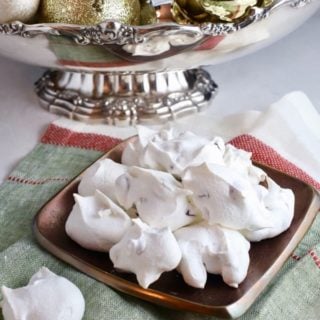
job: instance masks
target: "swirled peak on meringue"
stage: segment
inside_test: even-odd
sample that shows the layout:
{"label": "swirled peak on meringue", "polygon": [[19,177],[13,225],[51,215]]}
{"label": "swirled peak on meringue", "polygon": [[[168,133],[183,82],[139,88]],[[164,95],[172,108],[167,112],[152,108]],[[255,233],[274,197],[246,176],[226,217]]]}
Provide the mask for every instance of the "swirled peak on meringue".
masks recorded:
{"label": "swirled peak on meringue", "polygon": [[267,175],[264,171],[253,164],[251,158],[252,154],[244,150],[236,148],[230,144],[226,144],[225,151],[223,157],[224,162],[226,167],[233,169],[242,175],[245,179],[249,180],[252,184],[258,184],[263,181],[264,181]]}
{"label": "swirled peak on meringue", "polygon": [[131,220],[125,211],[104,194],[97,190],[93,196],[85,197],[75,194],[74,196],[75,204],[67,220],[65,228],[68,236],[83,247],[92,250],[106,252],[110,249],[112,245],[118,242],[122,237],[131,224]]}
{"label": "swirled peak on meringue", "polygon": [[173,230],[192,223],[197,218],[195,211],[189,202],[188,197],[191,193],[190,191],[183,189],[182,184],[174,178],[171,174],[164,172],[136,167],[130,167],[127,172],[118,178],[116,182],[116,192],[118,201],[126,210],[135,207],[141,220],[153,227],[161,228],[168,227]]}
{"label": "swirled peak on meringue", "polygon": [[2,306],[3,315],[5,320],[55,320],[60,319],[77,320],[81,320],[84,314],[85,306],[85,302],[82,293],[75,285],[65,278],[55,274],[43,266],[39,271],[32,276],[27,286],[15,289],[11,289],[4,286],[1,288],[3,297]]}
{"label": "swirled peak on meringue", "polygon": [[210,140],[204,137],[199,136],[189,131],[181,132],[173,128],[165,128],[159,131],[154,131],[140,126],[138,129],[138,139],[134,142],[129,144],[123,153],[122,159],[122,163],[126,165],[134,165],[168,172],[176,176],[180,177],[185,169],[190,166],[198,165],[207,162],[219,164],[224,164],[223,157],[225,145],[221,138],[217,137]]}
{"label": "swirled peak on meringue", "polygon": [[114,184],[116,179],[121,175],[126,172],[126,166],[121,164],[117,163],[110,159],[104,159],[98,161],[87,170],[85,171],[78,187],[78,191],[80,195],[85,196],[92,196],[97,189],[105,194],[114,201],[116,198],[114,194]]}
{"label": "swirled peak on meringue", "polygon": [[263,188],[267,190],[262,193],[264,195],[261,200],[265,209],[263,213],[270,222],[271,226],[255,230],[245,229],[241,231],[247,239],[251,241],[258,241],[269,238],[272,238],[280,234],[289,228],[291,224],[294,214],[294,206],[295,200],[294,193],[289,189],[282,188],[277,184],[269,177],[267,177],[266,180],[267,187],[259,186],[259,188]]}
{"label": "swirled peak on meringue", "polygon": [[187,284],[197,288],[204,288],[207,280],[207,273],[220,274],[226,284],[236,288],[246,277],[249,265],[249,256],[248,252],[250,248],[250,243],[242,236],[240,232],[222,227],[217,225],[210,225],[206,222],[201,223],[185,227],[178,230],[174,233],[180,247],[182,254],[182,258],[178,268]]}
{"label": "swirled peak on meringue", "polygon": [[177,267],[181,259],[181,252],[178,244],[175,238],[169,228],[153,228],[144,223],[139,219],[133,219],[133,224],[128,230],[122,239],[110,249],[110,258],[113,263],[115,268],[136,274],[138,283],[144,288],[147,288],[160,277],[163,272],[170,271]]}

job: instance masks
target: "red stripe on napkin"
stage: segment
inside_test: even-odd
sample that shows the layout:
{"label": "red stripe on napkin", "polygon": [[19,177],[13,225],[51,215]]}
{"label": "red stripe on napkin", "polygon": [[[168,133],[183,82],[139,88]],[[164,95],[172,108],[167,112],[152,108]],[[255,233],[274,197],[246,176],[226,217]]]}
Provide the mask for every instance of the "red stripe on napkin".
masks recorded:
{"label": "red stripe on napkin", "polygon": [[237,148],[240,148],[252,153],[252,160],[265,164],[278,170],[284,172],[301,180],[302,180],[320,190],[320,183],[314,179],[301,169],[283,157],[275,150],[254,137],[246,134],[234,138],[229,142]]}
{"label": "red stripe on napkin", "polygon": [[51,124],[41,139],[41,143],[54,145],[66,147],[73,147],[104,152],[106,152],[119,143],[123,140],[108,136],[96,134],[88,133],[81,133],[77,132]]}
{"label": "red stripe on napkin", "polygon": [[318,268],[320,269],[320,259],[317,255],[315,251],[311,250],[310,249],[309,254],[312,258]]}
{"label": "red stripe on napkin", "polygon": [[6,179],[9,181],[21,184],[36,185],[43,185],[48,183],[61,182],[67,182],[71,179],[67,178],[57,177],[41,179],[36,180],[36,179],[23,178],[15,176],[10,176]]}
{"label": "red stripe on napkin", "polygon": [[293,254],[292,253],[291,258],[296,261],[300,261],[301,259],[301,257],[297,255]]}

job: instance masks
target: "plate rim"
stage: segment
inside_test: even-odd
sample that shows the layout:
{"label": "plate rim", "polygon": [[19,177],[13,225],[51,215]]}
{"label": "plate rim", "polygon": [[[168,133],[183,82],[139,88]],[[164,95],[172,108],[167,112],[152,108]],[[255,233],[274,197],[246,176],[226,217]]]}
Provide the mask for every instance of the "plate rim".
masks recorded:
{"label": "plate rim", "polygon": [[145,289],[136,284],[96,267],[74,255],[69,253],[64,249],[56,245],[46,238],[41,232],[38,226],[39,221],[42,213],[49,204],[60,194],[80,181],[81,176],[96,162],[106,158],[116,150],[121,148],[137,137],[136,135],[121,142],[104,154],[82,171],[58,192],[47,201],[33,218],[32,227],[35,238],[41,246],[56,257],[76,268],[76,269],[114,289],[152,303],[175,309],[213,315],[224,318],[236,318],[241,316],[250,308],[257,298],[265,289],[288,259],[308,231],[316,217],[320,207],[320,200],[319,193],[314,187],[302,180],[265,164],[255,161],[253,163],[295,180],[305,185],[311,191],[312,197],[305,213],[302,221],[282,252],[255,284],[236,301],[222,306],[212,306],[204,304],[168,294],[151,288]]}

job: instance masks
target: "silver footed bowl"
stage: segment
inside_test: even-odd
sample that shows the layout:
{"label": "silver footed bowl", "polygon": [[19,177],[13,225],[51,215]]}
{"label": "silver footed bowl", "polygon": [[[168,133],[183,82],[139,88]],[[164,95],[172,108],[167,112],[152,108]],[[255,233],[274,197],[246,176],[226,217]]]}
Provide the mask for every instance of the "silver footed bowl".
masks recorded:
{"label": "silver footed bowl", "polygon": [[320,6],[320,0],[274,0],[266,7],[255,6],[246,11],[245,15],[231,23],[208,23],[197,26],[163,22],[146,26],[129,26],[111,20],[92,26],[61,24],[25,24],[18,22],[0,25],[0,54],[25,63],[46,67],[50,69],[36,84],[36,89],[41,105],[51,111],[80,121],[106,123],[116,125],[131,125],[137,123],[154,123],[163,122],[202,110],[215,95],[217,91],[217,86],[201,66],[219,63],[257,50],[273,42],[292,31],[311,16]]}

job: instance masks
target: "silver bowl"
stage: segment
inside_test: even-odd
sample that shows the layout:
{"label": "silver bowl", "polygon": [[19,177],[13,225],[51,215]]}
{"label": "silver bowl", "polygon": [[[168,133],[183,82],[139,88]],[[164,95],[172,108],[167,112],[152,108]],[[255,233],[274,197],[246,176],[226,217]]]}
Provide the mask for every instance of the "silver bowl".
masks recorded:
{"label": "silver bowl", "polygon": [[209,23],[198,26],[162,23],[146,26],[128,26],[112,20],[93,26],[88,26],[61,24],[35,24],[29,25],[18,22],[0,25],[0,54],[22,62],[50,68],[36,84],[36,90],[42,105],[50,111],[64,115],[70,118],[87,122],[101,122],[118,125],[130,125],[137,122],[142,123],[164,122],[188,114],[201,111],[216,94],[217,86],[208,73],[199,66],[216,64],[257,50],[275,41],[293,30],[312,15],[320,6],[320,1],[315,1],[306,6],[309,0],[275,0],[267,7],[252,7],[242,18],[230,23]]}

